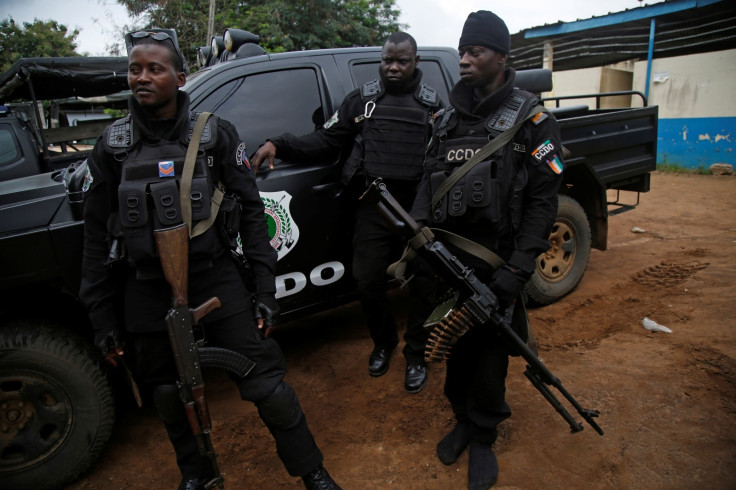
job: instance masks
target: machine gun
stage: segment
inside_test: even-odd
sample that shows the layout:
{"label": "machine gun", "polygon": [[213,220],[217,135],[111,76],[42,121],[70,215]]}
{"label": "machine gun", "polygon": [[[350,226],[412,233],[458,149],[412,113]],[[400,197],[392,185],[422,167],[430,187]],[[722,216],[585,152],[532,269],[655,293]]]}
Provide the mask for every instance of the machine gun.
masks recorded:
{"label": "machine gun", "polygon": [[220,473],[210,435],[211,423],[204,392],[204,383],[201,367],[220,367],[232,372],[241,377],[246,376],[255,365],[253,361],[242,355],[224,348],[204,347],[202,341],[195,341],[193,329],[200,319],[213,310],[221,306],[219,299],[215,297],[210,298],[197,308],[190,309],[188,305],[188,263],[189,229],[185,223],[173,227],[153,231],[165,278],[172,288],[172,306],[166,317],[167,327],[179,377],[177,385],[192,432],[198,443],[200,453],[211,461],[213,477],[204,487],[208,489],[218,487],[224,490],[224,479]]}
{"label": "machine gun", "polygon": [[528,364],[524,373],[533,385],[568,423],[573,433],[583,430],[583,425],[575,420],[553,393],[549,386],[556,388],[596,432],[603,436],[603,432],[594,419],[600,411],[583,408],[563,386],[559,379],[548,369],[504,319],[500,313],[496,296],[487,286],[476,277],[473,270],[467,267],[439,241],[435,239],[433,232],[428,227],[421,227],[395,199],[380,178],[372,183],[361,198],[366,200],[383,218],[391,228],[409,242],[409,246],[427,261],[437,274],[449,283],[460,295],[461,307],[455,309],[444,322],[440,331],[433,332],[434,338],[427,344],[437,357],[443,357],[448,353],[452,340],[465,333],[468,329],[489,323],[499,330],[500,334],[516,349]]}

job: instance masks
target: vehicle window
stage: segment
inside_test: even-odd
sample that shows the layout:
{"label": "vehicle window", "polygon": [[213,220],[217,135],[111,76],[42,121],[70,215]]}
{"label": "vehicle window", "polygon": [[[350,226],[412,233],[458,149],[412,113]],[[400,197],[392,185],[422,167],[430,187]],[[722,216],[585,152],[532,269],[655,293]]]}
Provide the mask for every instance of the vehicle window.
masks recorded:
{"label": "vehicle window", "polygon": [[[448,94],[449,88],[442,73],[440,65],[437,61],[420,59],[418,66],[423,72],[423,82],[437,90],[444,104],[448,104]],[[368,81],[378,78],[379,74],[379,62],[354,63],[351,67],[351,74],[357,87]]]}
{"label": "vehicle window", "polygon": [[312,68],[295,69],[252,74],[221,86],[195,108],[199,111],[211,111],[228,120],[238,129],[240,137],[245,143],[249,154],[253,153],[269,138],[275,137],[287,132],[297,135],[308,133],[320,127],[324,119],[317,75]]}
{"label": "vehicle window", "polygon": [[200,103],[196,106],[196,110],[202,112],[211,112],[221,114],[219,110],[220,106],[224,103],[233,91],[243,80],[243,78],[239,78],[228,82],[218,87],[211,93]]}
{"label": "vehicle window", "polygon": [[20,156],[20,150],[12,130],[13,129],[6,125],[0,125],[0,167],[8,165],[18,160]]}

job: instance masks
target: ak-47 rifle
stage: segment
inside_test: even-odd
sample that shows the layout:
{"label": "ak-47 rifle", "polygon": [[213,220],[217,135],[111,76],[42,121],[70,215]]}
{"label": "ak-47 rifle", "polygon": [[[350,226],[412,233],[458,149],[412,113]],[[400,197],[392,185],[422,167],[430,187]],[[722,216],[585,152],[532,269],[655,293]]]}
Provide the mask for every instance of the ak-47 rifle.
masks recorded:
{"label": "ak-47 rifle", "polygon": [[155,240],[165,278],[172,288],[172,306],[166,317],[167,327],[179,377],[177,384],[180,397],[184,405],[191,430],[198,443],[200,453],[210,460],[214,477],[205,485],[206,489],[218,487],[224,490],[224,479],[220,473],[210,435],[211,423],[204,392],[204,383],[201,367],[221,367],[244,378],[256,363],[242,355],[224,348],[203,347],[203,341],[195,340],[193,329],[200,319],[213,310],[221,306],[219,299],[215,297],[210,298],[197,308],[191,309],[188,305],[188,267],[189,229],[185,223],[174,227],[154,231]]}
{"label": "ak-47 rifle", "polygon": [[559,379],[546,367],[504,319],[500,313],[496,296],[488,287],[476,277],[473,270],[467,267],[439,241],[435,239],[433,232],[428,227],[421,227],[395,199],[380,178],[372,183],[362,197],[379,213],[393,230],[408,240],[409,246],[425,259],[439,276],[450,283],[455,290],[460,293],[461,307],[455,309],[446,323],[443,334],[449,334],[445,340],[435,337],[434,349],[445,350],[439,354],[446,354],[454,337],[454,341],[470,328],[490,323],[499,329],[500,334],[512,344],[528,364],[524,373],[533,385],[568,423],[573,433],[583,430],[583,425],[575,420],[551,391],[548,385],[557,389],[597,433],[603,436],[603,431],[593,419],[599,415],[598,411],[583,408],[563,386]]}

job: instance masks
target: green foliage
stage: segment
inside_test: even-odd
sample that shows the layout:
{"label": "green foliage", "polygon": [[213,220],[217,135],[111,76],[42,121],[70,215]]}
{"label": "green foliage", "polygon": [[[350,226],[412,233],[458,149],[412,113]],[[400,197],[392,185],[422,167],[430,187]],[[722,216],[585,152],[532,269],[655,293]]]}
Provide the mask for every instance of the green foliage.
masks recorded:
{"label": "green foliage", "polygon": [[123,117],[127,115],[128,111],[127,109],[125,109],[107,108],[103,110],[104,114],[109,115],[114,119],[118,119]]}
{"label": "green foliage", "polygon": [[69,32],[67,27],[52,20],[46,21],[35,19],[33,23],[24,22],[21,28],[11,17],[0,21],[0,73],[4,72],[16,61],[22,57],[49,57],[80,56],[76,51],[75,39],[79,34],[78,30]]}
{"label": "green foliage", "polygon": [[703,165],[700,165],[696,168],[683,166],[669,160],[667,153],[662,157],[662,161],[657,162],[655,170],[668,173],[698,174],[710,174],[710,170]]}
{"label": "green foliage", "polygon": [[[406,27],[398,23],[399,10],[395,5],[395,0],[257,0],[253,1],[231,0],[215,0],[214,35],[222,35],[225,28],[244,29],[260,36],[262,47],[270,52],[277,52],[310,49],[379,45],[391,33]],[[210,44],[207,38],[207,25],[210,0],[117,0],[119,4],[125,6],[132,15],[143,15],[146,27],[163,27],[176,29],[181,47],[192,68],[196,66],[196,49]]]}
{"label": "green foliage", "polygon": [[701,174],[705,175],[710,174],[710,170],[701,165],[696,168],[680,166],[675,164],[665,163],[658,163],[656,167],[657,171],[668,173],[693,174]]}

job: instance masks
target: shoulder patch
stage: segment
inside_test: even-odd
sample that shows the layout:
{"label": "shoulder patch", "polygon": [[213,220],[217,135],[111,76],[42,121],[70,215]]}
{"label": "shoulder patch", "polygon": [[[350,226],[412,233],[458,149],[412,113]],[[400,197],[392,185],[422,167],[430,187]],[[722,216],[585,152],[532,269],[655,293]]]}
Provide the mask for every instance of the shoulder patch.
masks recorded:
{"label": "shoulder patch", "polygon": [[87,166],[84,177],[82,187],[82,192],[87,192],[90,188],[94,181],[94,178],[90,169],[89,166]]}
{"label": "shoulder patch", "polygon": [[541,112],[533,116],[531,120],[534,125],[537,125],[549,117],[547,113],[545,112]]}
{"label": "shoulder patch", "polygon": [[327,120],[323,126],[324,129],[328,129],[338,122],[339,120],[339,110],[338,110],[331,116],[329,120]]}
{"label": "shoulder patch", "polygon": [[546,162],[549,168],[556,174],[561,174],[563,170],[563,165],[557,154],[553,154]]}
{"label": "shoulder patch", "polygon": [[553,143],[551,143],[550,139],[548,139],[533,150],[531,154],[535,159],[537,164],[542,162],[544,157],[555,152],[555,148]]}
{"label": "shoulder patch", "polygon": [[248,169],[251,169],[250,164],[247,158],[246,150],[246,146],[244,142],[240,142],[236,150],[235,160],[235,164],[239,166],[245,164]]}

